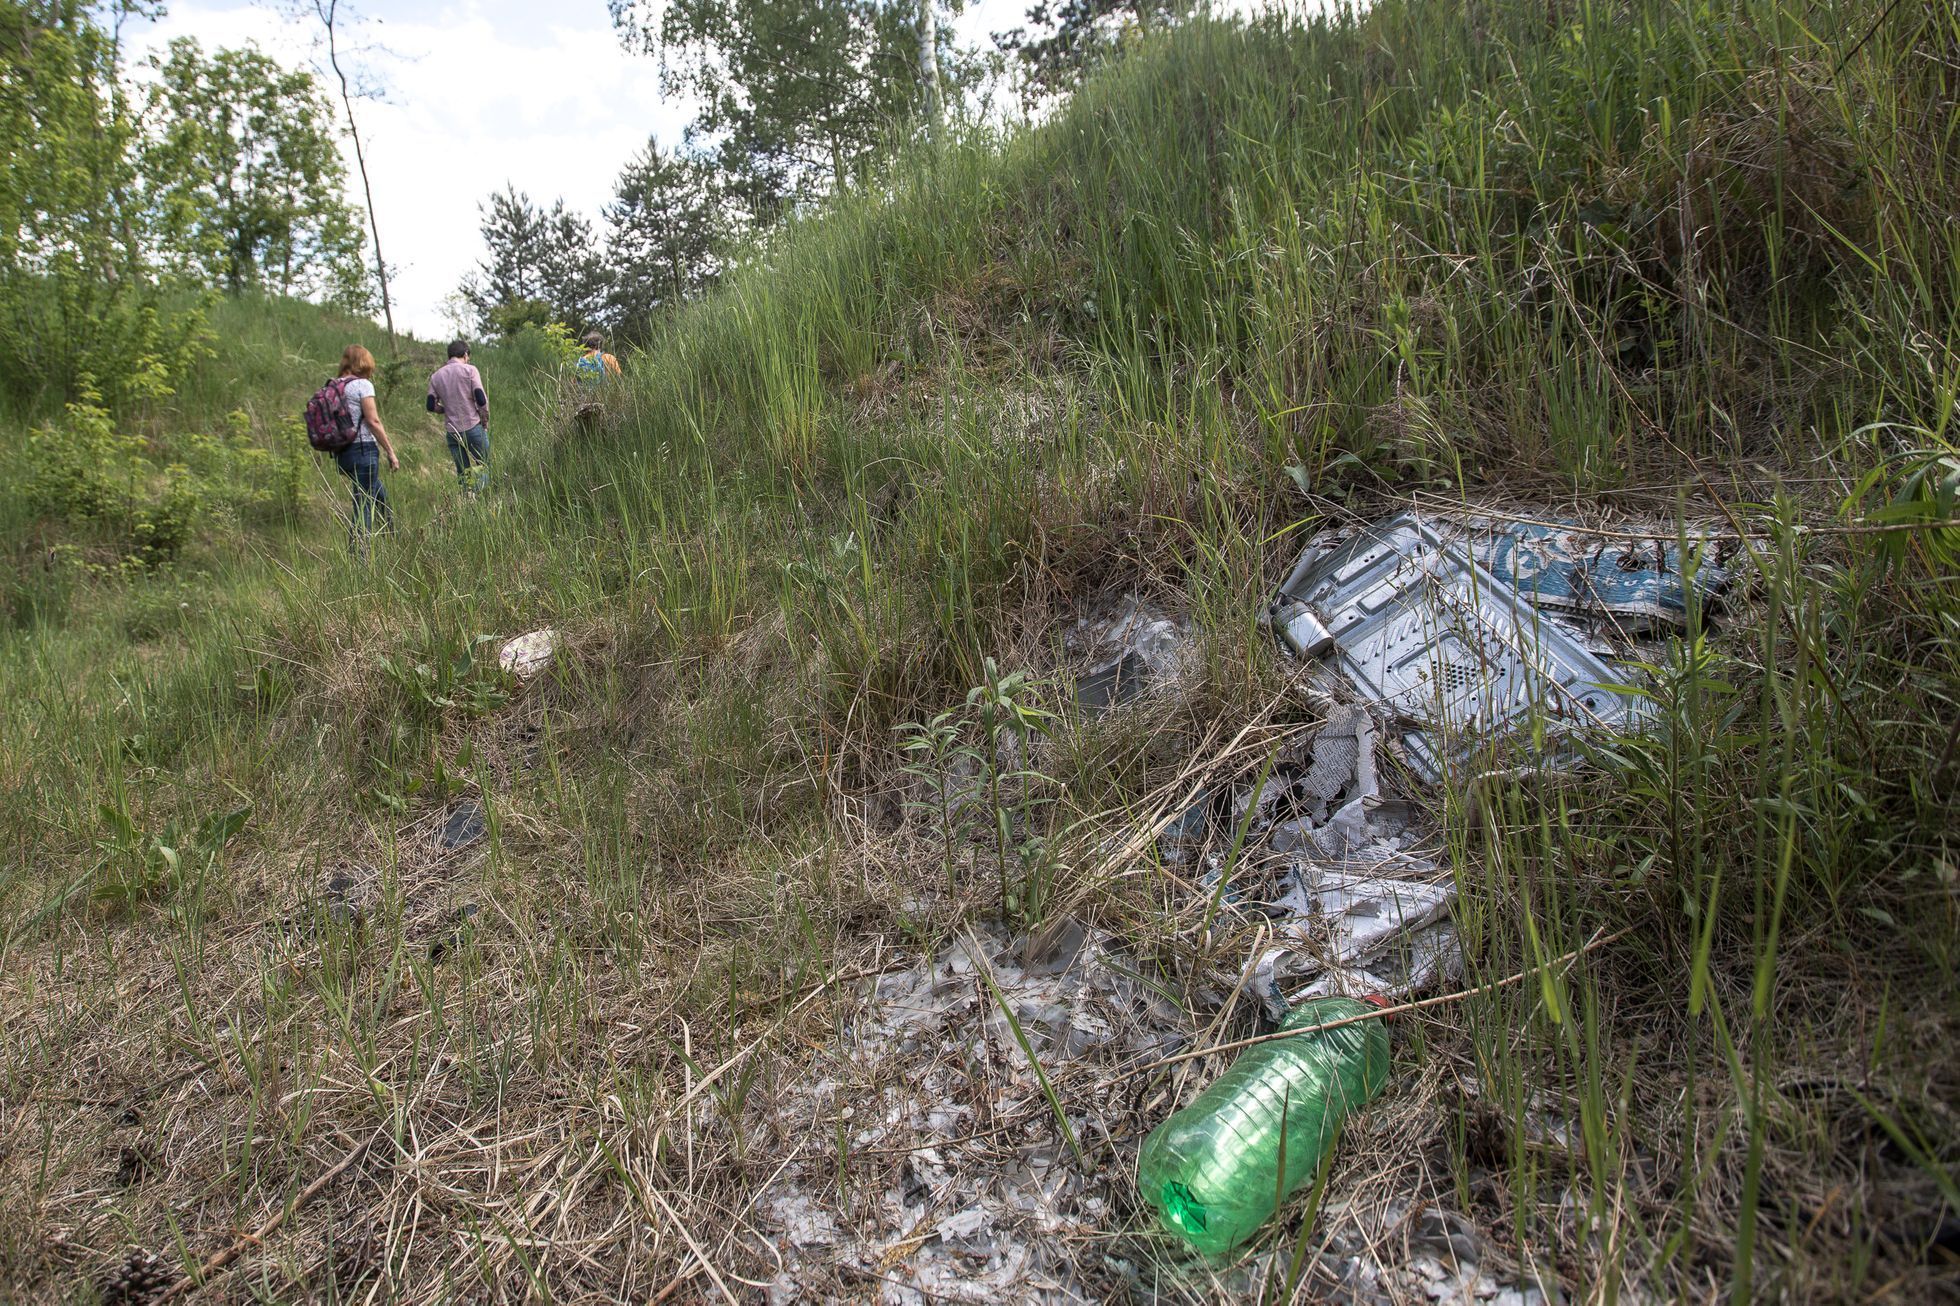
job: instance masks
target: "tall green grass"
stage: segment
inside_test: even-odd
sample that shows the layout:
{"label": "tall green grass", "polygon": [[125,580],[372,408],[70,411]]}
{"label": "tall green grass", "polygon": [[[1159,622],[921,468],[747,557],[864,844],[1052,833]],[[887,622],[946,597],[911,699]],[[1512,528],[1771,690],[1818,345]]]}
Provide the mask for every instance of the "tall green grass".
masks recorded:
{"label": "tall green grass", "polygon": [[[1056,630],[1099,595],[1140,588],[1185,608],[1198,624],[1202,682],[1171,719],[1059,732],[1049,766],[1081,813],[1136,804],[1184,763],[1183,743],[1272,699],[1281,673],[1255,615],[1305,533],[1433,495],[1737,525],[1753,538],[1750,580],[1724,621],[1701,612],[1651,672],[1658,724],[1571,775],[1451,784],[1438,798],[1458,876],[1471,984],[1531,970],[1610,934],[1619,940],[1415,1029],[1402,1082],[1444,1117],[1425,1137],[1456,1201],[1542,1274],[1577,1292],[1844,1298],[1951,1283],[1932,1243],[1955,1163],[1953,810],[1960,604],[1952,541],[1952,413],[1960,363],[1951,134],[1960,121],[1952,10],[1855,2],[1504,4],[1385,0],[1364,13],[1193,25],[1144,42],[1038,129],[969,133],[777,237],[658,333],[589,431],[541,358],[484,370],[522,412],[493,425],[497,489],[479,506],[455,501],[435,436],[396,485],[408,522],[367,567],[344,559],[325,476],[303,521],[189,585],[185,616],[132,632],[123,590],[69,628],[7,637],[0,773],[9,964],[107,940],[165,939],[179,964],[190,1041],[214,1044],[205,926],[259,910],[246,875],[286,896],[347,845],[386,849],[399,822],[463,783],[496,800],[499,838],[483,882],[507,915],[498,977],[535,1063],[592,1094],[662,1095],[612,1060],[598,1014],[626,985],[686,974],[677,1009],[725,1034],[786,975],[919,926],[904,881],[852,861],[902,768],[895,729],[956,707],[996,662],[1048,669]],[[502,1101],[527,1075],[487,1009],[483,974],[422,969],[349,938],[347,971],[321,970],[324,1026],[274,994],[299,1067],[350,1057],[372,1081],[432,1064],[382,1017],[409,970],[474,1102]],[[61,909],[65,887],[96,872],[108,801],[141,832],[194,827],[244,796],[255,810],[197,909],[90,917]],[[183,394],[186,414],[268,395],[339,337],[297,309],[239,308],[237,360]],[[559,667],[517,710],[468,648],[548,624],[568,637]],[[1048,901],[1092,903],[1153,957],[1171,890],[1088,882],[1078,856]],[[279,1190],[238,1141],[226,1161],[240,1195]],[[54,1047],[14,1053],[0,1088],[49,1072]],[[940,884],[961,870],[935,846],[919,873]],[[565,1266],[526,1267],[530,1291]]]}

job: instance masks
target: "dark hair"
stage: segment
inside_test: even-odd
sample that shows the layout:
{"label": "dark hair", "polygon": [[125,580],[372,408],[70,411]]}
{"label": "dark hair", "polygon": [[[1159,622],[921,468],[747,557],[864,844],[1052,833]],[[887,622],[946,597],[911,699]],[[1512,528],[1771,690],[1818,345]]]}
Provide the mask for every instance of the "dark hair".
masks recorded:
{"label": "dark hair", "polygon": [[604,343],[604,337],[601,332],[594,330],[586,334],[583,338],[583,343],[587,348],[595,350],[601,349]]}
{"label": "dark hair", "polygon": [[452,359],[466,358],[470,352],[468,342],[462,339],[456,339],[449,344],[447,350],[447,358]]}

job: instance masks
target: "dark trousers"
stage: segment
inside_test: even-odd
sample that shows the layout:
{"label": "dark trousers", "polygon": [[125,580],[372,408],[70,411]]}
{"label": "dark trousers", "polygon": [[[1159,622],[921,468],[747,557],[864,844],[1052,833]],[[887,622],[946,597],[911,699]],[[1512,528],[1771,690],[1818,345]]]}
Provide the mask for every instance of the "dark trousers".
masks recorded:
{"label": "dark trousers", "polygon": [[339,451],[334,455],[339,468],[352,482],[352,520],[350,528],[350,548],[357,552],[363,551],[367,536],[377,530],[385,530],[393,524],[392,508],[380,476],[381,454],[377,443],[362,441]]}
{"label": "dark trousers", "polygon": [[458,479],[463,488],[474,493],[484,488],[488,481],[487,461],[489,454],[489,439],[486,425],[479,423],[467,431],[459,433],[451,431],[446,432],[447,445],[457,470]]}

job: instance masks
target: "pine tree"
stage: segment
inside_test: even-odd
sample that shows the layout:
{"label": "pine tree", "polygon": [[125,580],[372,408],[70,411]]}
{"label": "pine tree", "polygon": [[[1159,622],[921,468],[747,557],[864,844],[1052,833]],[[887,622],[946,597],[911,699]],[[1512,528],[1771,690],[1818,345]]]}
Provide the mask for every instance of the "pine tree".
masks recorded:
{"label": "pine tree", "polygon": [[605,208],[613,279],[609,307],[610,324],[630,337],[639,334],[657,313],[678,303],[712,280],[717,269],[716,255],[726,236],[710,163],[695,155],[665,152],[650,138],[643,152],[628,164],[618,179],[615,200]]}
{"label": "pine tree", "polygon": [[487,334],[508,335],[525,325],[557,321],[578,330],[604,323],[611,275],[589,222],[557,200],[549,210],[538,207],[528,196],[509,186],[486,202],[481,231],[490,255],[463,289]]}

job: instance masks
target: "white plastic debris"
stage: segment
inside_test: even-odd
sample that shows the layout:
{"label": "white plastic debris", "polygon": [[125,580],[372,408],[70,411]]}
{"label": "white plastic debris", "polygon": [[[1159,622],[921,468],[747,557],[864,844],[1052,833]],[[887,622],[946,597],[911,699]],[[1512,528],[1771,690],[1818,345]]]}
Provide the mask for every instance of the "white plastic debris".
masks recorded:
{"label": "white plastic debris", "polygon": [[1442,1306],[1562,1306],[1555,1280],[1541,1280],[1527,1265],[1521,1271],[1507,1264],[1474,1223],[1463,1215],[1433,1202],[1414,1203],[1407,1196],[1393,1196],[1382,1201],[1325,1203],[1322,1208],[1330,1233],[1318,1259],[1321,1270],[1342,1281],[1345,1291],[1338,1299],[1372,1302],[1435,1302]]}
{"label": "white plastic debris", "polygon": [[[1365,709],[1336,706],[1297,761],[1275,769],[1255,797],[1249,788],[1234,796],[1230,805],[1233,837],[1250,807],[1257,810],[1247,838],[1277,857],[1264,858],[1266,869],[1244,872],[1227,889],[1227,902],[1274,918],[1277,946],[1262,958],[1255,971],[1255,991],[1276,1018],[1301,982],[1314,982],[1289,1000],[1324,994],[1404,994],[1433,982],[1457,964],[1456,935],[1446,918],[1455,896],[1454,883],[1423,850],[1431,841],[1406,802],[1384,799],[1375,762],[1376,729]],[[1241,850],[1241,866],[1260,860],[1249,851]],[[1216,852],[1210,882],[1223,872]]]}
{"label": "white plastic debris", "polygon": [[1175,681],[1181,675],[1183,659],[1190,642],[1189,628],[1129,594],[1112,610],[1102,616],[1078,620],[1068,642],[1090,665],[1076,683],[1077,700],[1084,708],[1103,710],[1135,697],[1151,685]]}
{"label": "white plastic debris", "polygon": [[[810,1073],[785,1088],[772,1114],[810,1130],[806,1152],[783,1169],[758,1207],[759,1225],[785,1262],[769,1291],[771,1301],[813,1300],[846,1291],[867,1300],[1072,1303],[1090,1299],[1081,1288],[1095,1231],[1107,1225],[1108,1209],[1059,1141],[1040,1080],[999,1006],[1004,1001],[1069,1109],[1073,1130],[1091,1138],[1099,1127],[1090,1086],[1186,1045],[1179,1011],[1144,979],[1139,964],[1114,950],[1112,935],[1084,923],[1062,918],[1021,939],[987,928],[866,985],[865,1004],[844,1021]],[[853,1179],[848,1215],[842,1209],[835,1130],[841,1118],[851,1132],[846,1164]]]}
{"label": "white plastic debris", "polygon": [[558,647],[558,636],[554,629],[546,628],[508,640],[499,651],[499,664],[501,669],[523,680],[531,679],[545,669],[553,659]]}
{"label": "white plastic debris", "polygon": [[1312,862],[1295,867],[1287,893],[1275,904],[1286,910],[1293,920],[1292,933],[1304,939],[1323,943],[1330,961],[1345,964],[1357,962],[1375,953],[1389,939],[1439,920],[1455,897],[1453,886],[1381,875],[1345,875]]}

